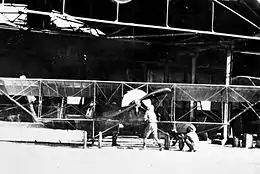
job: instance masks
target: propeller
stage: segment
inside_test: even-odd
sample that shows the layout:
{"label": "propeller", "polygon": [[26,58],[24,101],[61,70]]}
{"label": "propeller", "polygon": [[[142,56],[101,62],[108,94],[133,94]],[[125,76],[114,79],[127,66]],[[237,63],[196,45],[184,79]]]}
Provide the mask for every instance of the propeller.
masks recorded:
{"label": "propeller", "polygon": [[[148,98],[153,96],[157,94],[164,93],[170,93],[171,91],[171,89],[169,88],[161,88],[163,89],[159,89],[146,95],[140,99],[140,103],[141,102],[144,100],[148,99]],[[137,103],[133,101],[132,104],[131,104],[128,106],[120,110],[119,111],[109,115],[108,117],[110,117],[108,118],[114,117],[128,111],[132,109],[136,106],[137,106]]]}

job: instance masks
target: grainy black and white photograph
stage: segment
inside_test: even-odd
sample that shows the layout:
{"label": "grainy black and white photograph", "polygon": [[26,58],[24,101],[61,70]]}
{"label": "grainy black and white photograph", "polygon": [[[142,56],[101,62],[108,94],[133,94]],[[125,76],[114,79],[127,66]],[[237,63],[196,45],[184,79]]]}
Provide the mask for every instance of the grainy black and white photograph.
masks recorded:
{"label": "grainy black and white photograph", "polygon": [[260,0],[0,0],[0,156],[1,174],[157,174],[165,173],[198,174],[221,174],[225,173],[244,174],[260,174],[260,17]]}

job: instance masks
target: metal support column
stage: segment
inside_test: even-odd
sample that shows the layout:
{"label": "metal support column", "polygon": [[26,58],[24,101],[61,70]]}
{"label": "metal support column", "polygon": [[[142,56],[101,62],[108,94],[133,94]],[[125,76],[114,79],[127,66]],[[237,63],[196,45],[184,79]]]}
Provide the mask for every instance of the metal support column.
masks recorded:
{"label": "metal support column", "polygon": [[93,118],[92,123],[92,146],[94,144],[95,140],[95,122]]}
{"label": "metal support column", "polygon": [[87,147],[87,131],[84,131],[83,134],[83,148],[86,149]]}
{"label": "metal support column", "polygon": [[94,99],[93,97],[94,107],[94,113],[96,110],[96,82],[93,82],[94,87],[93,89],[93,93],[94,93],[93,95]]}
{"label": "metal support column", "polygon": [[230,68],[232,68],[231,63],[232,65],[232,54],[231,50],[228,50],[227,54],[226,65],[226,78],[225,82],[226,88],[226,102],[224,104],[224,121],[223,119],[225,126],[224,124],[223,134],[224,140],[227,140],[228,136],[228,124],[227,126],[229,115],[229,111],[228,94],[228,86],[230,85],[231,79],[231,73],[232,69]]}
{"label": "metal support column", "polygon": [[98,147],[101,148],[102,146],[102,132],[99,132],[98,143]]}
{"label": "metal support column", "polygon": [[[198,57],[196,54],[196,56],[192,58],[192,72],[191,83],[194,84],[196,80],[196,65],[197,57]],[[193,108],[195,107],[195,101],[191,101],[190,104],[190,110],[191,108],[190,117],[190,121],[193,121],[194,119],[194,112]]]}
{"label": "metal support column", "polygon": [[176,85],[174,85],[174,91],[171,103],[171,109],[172,107],[171,112],[171,121],[174,121],[173,128],[175,131],[176,129],[176,122],[175,124],[176,118]]}
{"label": "metal support column", "polygon": [[[93,109],[95,114],[96,108],[96,81],[94,81],[93,84],[93,96],[94,108]],[[95,138],[95,134],[94,136],[95,132],[95,120],[93,120],[92,125],[92,144],[94,144]]]}
{"label": "metal support column", "polygon": [[67,0],[63,0],[62,9],[62,14],[65,14],[65,8],[66,2],[65,1]]}
{"label": "metal support column", "polygon": [[120,5],[117,1],[117,7],[116,14],[116,18],[115,22],[118,22],[119,20],[119,9]]}
{"label": "metal support column", "polygon": [[170,0],[167,0],[167,4],[166,8],[167,6],[166,11],[166,27],[169,27],[168,23],[169,19],[169,6]]}
{"label": "metal support column", "polygon": [[38,118],[40,118],[42,114],[42,101],[43,103],[42,98],[42,82],[40,79],[39,84],[39,97],[38,101],[39,99],[38,110]]}
{"label": "metal support column", "polygon": [[122,83],[121,90],[121,96],[123,99],[124,93],[124,83]]}
{"label": "metal support column", "polygon": [[65,118],[64,114],[65,112],[65,107],[64,106],[65,102],[65,98],[63,96],[62,98],[62,102],[61,103],[59,115],[58,114],[59,119]]}
{"label": "metal support column", "polygon": [[215,4],[213,0],[212,3],[212,14],[211,27],[211,31],[214,32],[214,25],[215,11]]}

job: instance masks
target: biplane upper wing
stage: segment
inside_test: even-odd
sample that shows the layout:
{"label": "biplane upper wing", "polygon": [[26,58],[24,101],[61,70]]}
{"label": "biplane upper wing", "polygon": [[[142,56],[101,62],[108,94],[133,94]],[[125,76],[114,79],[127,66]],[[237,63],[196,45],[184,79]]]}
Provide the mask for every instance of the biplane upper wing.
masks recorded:
{"label": "biplane upper wing", "polygon": [[0,78],[0,94],[3,95],[3,92],[9,95],[33,96],[35,96],[59,97],[78,96],[84,97],[93,96],[93,82],[87,81],[64,80],[51,80],[33,79],[29,79],[9,78]]}
{"label": "biplane upper wing", "polygon": [[0,93],[2,96],[4,92],[5,93],[9,95],[16,95],[29,96],[27,95],[34,96],[38,96],[39,94],[39,85],[38,80],[34,80],[14,78],[0,78]]}
{"label": "biplane upper wing", "polygon": [[[170,89],[168,84],[164,84],[160,84],[161,88],[145,96],[141,99],[144,100],[152,96],[156,96],[156,95],[170,92],[175,101],[200,101],[223,102],[255,102],[259,101],[260,97],[260,86],[233,85],[225,86],[226,85],[186,84],[172,84]],[[95,83],[103,83],[98,81],[68,80],[28,79],[10,78],[0,78],[0,95],[3,95],[3,93],[10,95],[35,96],[56,97],[66,97],[70,96],[87,97],[93,97],[95,93]]]}
{"label": "biplane upper wing", "polygon": [[94,82],[88,81],[84,81],[66,80],[45,80],[41,82],[42,95],[45,96],[65,97],[72,96],[86,97],[90,97],[94,95]]}
{"label": "biplane upper wing", "polygon": [[202,101],[221,102],[256,102],[260,100],[260,87],[258,86],[253,86],[235,85],[231,85],[227,86],[223,85],[197,84],[179,84],[175,86],[175,90],[171,90],[175,93],[174,96],[175,100],[178,101]]}

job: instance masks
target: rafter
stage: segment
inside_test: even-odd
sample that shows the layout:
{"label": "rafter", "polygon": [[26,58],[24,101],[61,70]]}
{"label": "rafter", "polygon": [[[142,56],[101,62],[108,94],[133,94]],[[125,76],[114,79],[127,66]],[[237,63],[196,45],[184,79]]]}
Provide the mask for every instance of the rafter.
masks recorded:
{"label": "rafter", "polygon": [[[115,25],[124,26],[139,27],[143,28],[156,29],[170,31],[178,31],[182,32],[195,33],[209,35],[219,36],[236,38],[252,40],[260,40],[260,37],[254,36],[227,33],[223,32],[219,32],[213,31],[214,19],[214,10],[212,10],[212,24],[211,31],[204,30],[190,29],[185,28],[171,27],[168,25],[168,21],[169,5],[170,0],[167,0],[166,15],[166,21],[165,26],[153,25],[143,24],[128,22],[120,22],[117,15],[115,21],[104,20],[85,17],[72,16],[65,13],[65,0],[63,0],[63,8],[62,13],[58,14],[54,14],[51,12],[46,12],[34,10],[23,9],[19,10],[19,13],[27,14],[29,13],[33,14],[46,15],[52,17],[54,16],[64,18],[71,18],[71,19],[83,21],[88,22],[101,23]],[[213,0],[212,4],[213,3],[216,3],[227,9],[238,16],[258,29],[260,29],[260,27],[237,12],[222,3],[217,0]],[[2,0],[2,8],[4,5],[4,0]],[[117,14],[120,14],[118,13],[119,8],[117,8]],[[214,6],[211,7],[214,8]],[[118,6],[120,5],[119,3]],[[0,11],[1,13],[1,8]]]}
{"label": "rafter", "polygon": [[251,21],[240,14],[229,7],[225,5],[217,0],[212,0],[217,3],[223,7],[227,9],[233,13],[241,18],[253,26],[260,30],[260,27]]}
{"label": "rafter", "polygon": [[[203,34],[219,36],[230,37],[243,39],[256,40],[260,40],[260,37],[252,36],[241,35],[237,34],[233,34],[218,32],[207,31],[201,30],[189,29],[172,27],[160,26],[144,24],[131,23],[127,22],[118,22],[105,20],[97,19],[83,17],[79,17],[68,15],[56,14],[54,15],[68,16],[75,19],[85,21],[92,22],[109,24],[116,25],[129,26],[136,27],[140,27],[153,29],[157,29],[171,31],[176,31],[187,32]],[[26,10],[21,13],[28,13],[45,15],[49,15],[50,16],[54,14],[48,12],[44,12],[33,10]]]}

